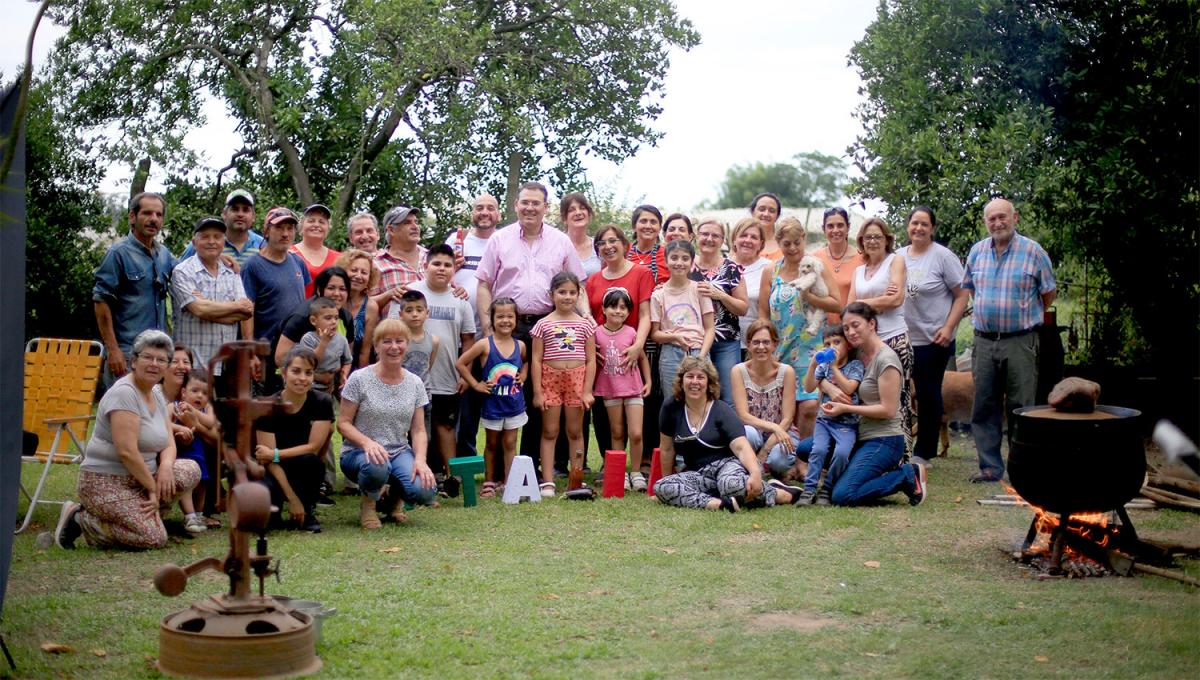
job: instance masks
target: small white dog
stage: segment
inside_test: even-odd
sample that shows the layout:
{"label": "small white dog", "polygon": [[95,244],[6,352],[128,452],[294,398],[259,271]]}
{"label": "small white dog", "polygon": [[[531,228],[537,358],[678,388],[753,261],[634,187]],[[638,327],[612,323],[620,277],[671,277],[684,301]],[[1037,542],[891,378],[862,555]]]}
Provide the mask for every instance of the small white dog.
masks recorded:
{"label": "small white dog", "polygon": [[[799,276],[789,284],[799,291],[808,291],[817,296],[824,297],[830,294],[823,278],[823,262],[812,255],[804,255],[799,264]],[[807,322],[805,330],[810,335],[817,335],[821,330],[826,318],[826,312],[810,305],[805,314]]]}

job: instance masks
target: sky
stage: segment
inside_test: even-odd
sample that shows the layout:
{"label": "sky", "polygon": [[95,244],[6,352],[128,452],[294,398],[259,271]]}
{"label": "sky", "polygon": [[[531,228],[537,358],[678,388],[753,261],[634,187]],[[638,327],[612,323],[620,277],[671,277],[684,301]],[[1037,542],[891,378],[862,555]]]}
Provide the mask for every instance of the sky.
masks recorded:
{"label": "sky", "polygon": [[[734,164],[787,161],[798,152],[815,151],[841,157],[862,129],[852,114],[860,99],[858,73],[846,63],[849,51],[875,17],[878,0],[677,0],[678,13],[692,21],[701,36],[701,44],[689,51],[672,53],[662,114],[652,126],[665,134],[655,147],[646,147],[619,165],[593,159],[586,169],[593,184],[611,191],[619,203],[651,202],[668,211],[693,208],[701,201],[714,198],[726,170]],[[210,124],[188,134],[189,147],[208,150],[206,159],[214,170],[226,164],[231,153],[242,145],[221,105],[214,101],[204,108]],[[1,0],[14,39],[0,42],[0,72],[8,79],[24,60],[25,39],[37,5],[21,0]],[[35,44],[35,64],[40,63],[63,29],[44,21]],[[126,191],[130,171],[116,166],[107,173],[102,190]],[[161,188],[162,176],[152,175],[147,188]]]}

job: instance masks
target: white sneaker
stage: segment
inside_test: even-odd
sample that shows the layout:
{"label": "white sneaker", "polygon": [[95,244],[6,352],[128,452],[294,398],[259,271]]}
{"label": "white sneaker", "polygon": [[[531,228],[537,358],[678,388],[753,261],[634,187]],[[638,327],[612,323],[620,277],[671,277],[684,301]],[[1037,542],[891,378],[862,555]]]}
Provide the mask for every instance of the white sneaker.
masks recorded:
{"label": "white sneaker", "polygon": [[184,528],[188,533],[197,534],[207,531],[207,527],[202,517],[198,515],[194,515],[186,518],[184,524]]}
{"label": "white sneaker", "polygon": [[632,474],[628,474],[624,476],[624,490],[628,491],[631,490],[631,486],[632,486],[631,482]]}
{"label": "white sneaker", "polygon": [[644,476],[639,472],[634,472],[629,477],[629,485],[635,492],[647,492],[647,482]]}

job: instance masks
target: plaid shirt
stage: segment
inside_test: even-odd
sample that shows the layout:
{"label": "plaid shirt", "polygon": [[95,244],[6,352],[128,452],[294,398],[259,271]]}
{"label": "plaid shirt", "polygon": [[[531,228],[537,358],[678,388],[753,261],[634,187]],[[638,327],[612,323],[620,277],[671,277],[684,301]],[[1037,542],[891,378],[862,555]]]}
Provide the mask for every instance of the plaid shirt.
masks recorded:
{"label": "plaid shirt", "polygon": [[1057,290],[1051,261],[1045,250],[1036,242],[1015,232],[1007,250],[997,258],[991,237],[980,241],[972,247],[967,259],[962,287],[973,292],[974,301],[973,326],[978,331],[1007,333],[1030,329],[1042,323],[1044,310],[1042,294]]}
{"label": "plaid shirt", "polygon": [[414,269],[408,262],[393,256],[386,249],[379,252],[375,257],[375,264],[379,269],[381,274],[378,285],[369,293],[373,296],[395,288],[409,284],[423,279],[428,250],[424,247],[418,245],[419,257],[418,267]]}
{"label": "plaid shirt", "polygon": [[[172,272],[170,290],[174,302],[175,324],[175,340],[190,347],[194,351],[196,358],[207,369],[208,361],[222,344],[237,340],[239,323],[227,324],[204,320],[189,312],[185,307],[199,298],[215,302],[229,302],[247,298],[241,277],[218,259],[218,271],[215,278],[206,268],[199,258],[194,255],[181,261]],[[220,375],[219,365],[215,374]]]}

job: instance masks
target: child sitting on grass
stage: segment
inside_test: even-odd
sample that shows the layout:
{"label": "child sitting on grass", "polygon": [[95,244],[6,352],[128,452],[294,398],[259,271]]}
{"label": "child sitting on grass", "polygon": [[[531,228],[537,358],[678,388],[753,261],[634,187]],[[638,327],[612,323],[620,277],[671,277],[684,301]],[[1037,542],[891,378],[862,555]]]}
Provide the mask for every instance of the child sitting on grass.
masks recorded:
{"label": "child sitting on grass", "polygon": [[[857,438],[858,415],[849,413],[831,417],[818,408],[808,468],[804,482],[804,489],[796,504],[801,505],[817,504],[828,505],[834,481],[827,478],[818,493],[818,483],[823,469],[830,460],[848,460]],[[834,350],[833,361],[818,363],[819,352],[812,357],[803,380],[803,388],[808,391],[820,390],[822,405],[832,398],[845,396],[850,398],[852,404],[859,404],[857,389],[863,378],[865,369],[861,361],[849,358],[850,348],[840,324],[826,326],[823,337],[825,348]]]}
{"label": "child sitting on grass", "polygon": [[[497,482],[494,463],[496,451],[500,451],[504,466],[502,481],[507,478],[515,454],[519,430],[528,422],[522,390],[528,373],[527,350],[525,343],[514,338],[513,333],[517,326],[517,305],[511,297],[493,299],[489,312],[493,334],[474,343],[456,362],[457,371],[472,389],[485,395],[481,410],[481,423],[485,430],[485,480],[479,495],[485,498],[494,497],[503,481]],[[481,365],[484,381],[477,380],[472,374],[471,365],[478,359]]]}
{"label": "child sitting on grass", "polygon": [[313,387],[332,396],[348,378],[353,357],[347,337],[338,332],[339,314],[337,304],[331,299],[324,297],[317,297],[309,305],[309,320],[315,330],[305,333],[299,344],[313,351],[317,357],[318,363],[314,377]]}
{"label": "child sitting on grass", "polygon": [[198,368],[193,368],[186,374],[181,389],[179,401],[172,402],[170,409],[179,458],[193,460],[198,464],[201,472],[200,483],[190,492],[183,493],[180,497],[180,507],[185,516],[184,529],[190,533],[202,533],[209,527],[199,511],[204,508],[207,482],[211,479],[210,466],[215,465],[216,447],[218,435],[215,417],[209,406],[209,380],[207,372]]}
{"label": "child sitting on grass", "polygon": [[636,342],[637,330],[624,324],[633,306],[630,295],[622,288],[612,288],[605,293],[602,302],[605,319],[604,324],[596,329],[595,338],[599,363],[596,379],[595,396],[603,398],[609,420],[614,449],[624,450],[628,433],[632,474],[627,478],[627,487],[640,492],[646,492],[647,482],[641,472],[643,437],[642,427],[644,399],[651,390],[650,364],[644,353],[640,355],[639,370],[626,369],[622,362],[623,353]]}

